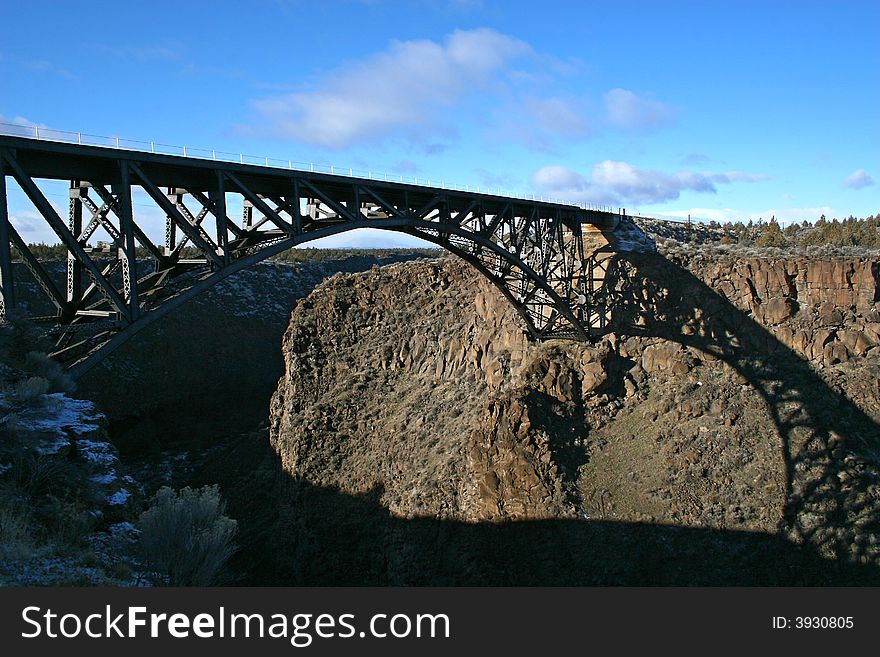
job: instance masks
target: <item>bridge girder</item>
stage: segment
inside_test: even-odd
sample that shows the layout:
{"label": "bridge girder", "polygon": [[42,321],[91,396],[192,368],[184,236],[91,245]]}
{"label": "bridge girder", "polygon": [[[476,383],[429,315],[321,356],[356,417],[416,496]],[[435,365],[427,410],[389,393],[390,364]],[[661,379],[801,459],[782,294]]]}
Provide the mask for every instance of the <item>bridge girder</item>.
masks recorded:
{"label": "bridge girder", "polygon": [[[15,306],[11,245],[54,306],[56,315],[43,317],[57,339],[53,356],[67,364],[75,377],[84,373],[139,330],[227,276],[294,246],[349,230],[368,227],[405,232],[438,245],[465,259],[502,291],[521,316],[533,339],[564,338],[587,340],[605,329],[610,316],[602,295],[604,273],[612,253],[601,232],[613,230],[619,215],[555,203],[332,175],[0,136],[0,314]],[[39,262],[8,219],[6,177],[14,180],[68,251],[63,293],[58,279]],[[132,201],[136,193],[138,200],[148,199],[165,217],[164,244],[154,244]],[[65,223],[38,185],[37,179],[69,181],[68,217]],[[230,197],[239,197],[243,206],[242,221],[236,224],[226,213]],[[108,241],[93,243],[98,234],[104,234]],[[591,245],[589,235],[601,237]]]}

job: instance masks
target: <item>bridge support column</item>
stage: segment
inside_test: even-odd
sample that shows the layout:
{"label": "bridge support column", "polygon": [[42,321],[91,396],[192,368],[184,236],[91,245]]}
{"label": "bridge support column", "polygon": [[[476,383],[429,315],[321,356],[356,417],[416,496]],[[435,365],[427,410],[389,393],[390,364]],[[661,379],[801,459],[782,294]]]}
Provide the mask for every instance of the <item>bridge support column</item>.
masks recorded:
{"label": "bridge support column", "polygon": [[291,182],[291,199],[290,203],[293,229],[295,234],[301,235],[303,231],[303,217],[300,204],[300,186],[297,178],[293,178]]}
{"label": "bridge support column", "polygon": [[117,253],[122,265],[123,285],[123,299],[127,307],[127,314],[130,322],[135,320],[139,313],[139,301],[136,251],[134,237],[134,222],[132,210],[130,176],[128,162],[122,161],[120,164],[121,182],[116,196],[118,201],[121,243],[117,245]]}
{"label": "bridge support column", "polygon": [[253,207],[250,201],[246,197],[243,201],[242,227],[246,232],[250,232],[253,228]]}
{"label": "bridge support column", "polygon": [[0,154],[0,321],[5,320],[8,312],[14,309],[15,303],[14,286],[10,245],[10,236],[5,173],[4,158]]}
{"label": "bridge support column", "polygon": [[217,189],[209,191],[209,198],[213,206],[213,213],[215,218],[216,232],[216,241],[220,255],[223,259],[224,264],[228,264],[229,260],[229,255],[227,225],[227,215],[225,182],[223,172],[217,171]]}
{"label": "bridge support column", "polygon": [[[66,297],[67,305],[64,315],[68,322],[81,304],[83,291],[82,280],[82,265],[68,248],[67,255],[67,280]],[[73,180],[70,183],[70,191],[68,227],[73,236],[79,240],[83,232],[82,219],[82,204],[80,197],[83,192],[79,181]]]}
{"label": "bridge support column", "polygon": [[[176,225],[171,215],[166,214],[165,244],[164,253],[165,256],[171,256],[176,247]],[[168,188],[168,194],[171,195],[172,188]]]}

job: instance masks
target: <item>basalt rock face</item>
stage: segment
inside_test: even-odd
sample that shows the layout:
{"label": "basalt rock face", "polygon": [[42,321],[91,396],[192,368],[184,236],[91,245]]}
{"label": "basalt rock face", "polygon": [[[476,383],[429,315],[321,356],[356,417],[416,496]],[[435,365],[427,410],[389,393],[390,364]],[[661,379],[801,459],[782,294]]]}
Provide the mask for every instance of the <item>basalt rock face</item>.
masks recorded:
{"label": "basalt rock face", "polygon": [[[359,276],[335,276],[296,308],[283,342],[287,370],[273,398],[271,408],[271,438],[287,471],[314,484],[336,487],[351,495],[382,487],[382,504],[403,517],[426,516],[469,520],[573,516],[576,512],[552,435],[561,427],[577,428],[577,409],[588,389],[598,387],[604,378],[602,349],[579,347],[560,352],[528,344],[516,314],[503,297],[461,262],[451,261],[390,266]],[[594,374],[586,380],[578,373],[582,367]]]}
{"label": "basalt rock face", "polygon": [[[286,370],[271,401],[270,438],[287,475],[312,487],[375,501],[394,518],[492,522],[550,519],[606,520],[758,532],[811,546],[826,558],[869,564],[880,562],[880,472],[876,457],[880,443],[880,353],[873,333],[878,313],[876,261],[689,260],[673,262],[655,254],[634,254],[616,268],[623,275],[609,282],[624,303],[612,331],[591,344],[555,341],[536,345],[527,339],[518,316],[498,290],[463,263],[450,259],[402,264],[329,279],[295,308],[282,344]],[[385,582],[412,583],[419,568],[393,535],[380,540]],[[607,582],[631,580],[609,575]]]}
{"label": "basalt rock face", "polygon": [[781,342],[806,358],[819,364],[831,365],[878,350],[880,343],[880,262],[877,258],[741,258],[726,256],[707,259],[699,255],[683,259],[682,264],[738,308],[748,313],[758,322],[768,327]]}

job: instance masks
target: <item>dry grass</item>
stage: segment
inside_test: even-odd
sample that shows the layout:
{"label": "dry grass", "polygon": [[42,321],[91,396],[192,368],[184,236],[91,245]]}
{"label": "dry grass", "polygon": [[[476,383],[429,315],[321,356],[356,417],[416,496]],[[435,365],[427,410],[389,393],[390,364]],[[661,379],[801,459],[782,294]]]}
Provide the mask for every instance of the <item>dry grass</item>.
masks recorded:
{"label": "dry grass", "polygon": [[14,561],[27,559],[33,554],[35,547],[35,541],[32,534],[33,528],[33,523],[28,515],[3,499],[0,503],[0,561]]}

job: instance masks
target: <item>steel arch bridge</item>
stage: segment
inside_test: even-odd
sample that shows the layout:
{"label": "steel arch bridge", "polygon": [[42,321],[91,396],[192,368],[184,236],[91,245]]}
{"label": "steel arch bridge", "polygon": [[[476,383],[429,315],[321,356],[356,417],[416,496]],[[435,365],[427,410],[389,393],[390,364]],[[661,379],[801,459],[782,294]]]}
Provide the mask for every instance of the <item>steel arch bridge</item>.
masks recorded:
{"label": "steel arch bridge", "polygon": [[[626,216],[559,203],[368,179],[0,135],[0,319],[17,304],[13,278],[13,249],[55,308],[55,315],[34,318],[47,323],[56,342],[52,355],[79,377],[145,326],[229,275],[292,247],[349,230],[368,227],[402,232],[436,244],[463,258],[490,280],[517,309],[533,339],[564,338],[587,340],[605,329],[611,314],[601,286],[614,249],[610,235]],[[36,257],[8,218],[7,177],[15,182],[67,249],[66,277],[58,281]],[[165,218],[164,243],[154,241],[133,211],[132,194],[139,187]],[[64,181],[70,186],[67,218],[59,215],[36,181]],[[237,195],[243,209],[241,221],[234,221],[226,210],[232,195]],[[94,243],[100,234],[108,240]]]}

